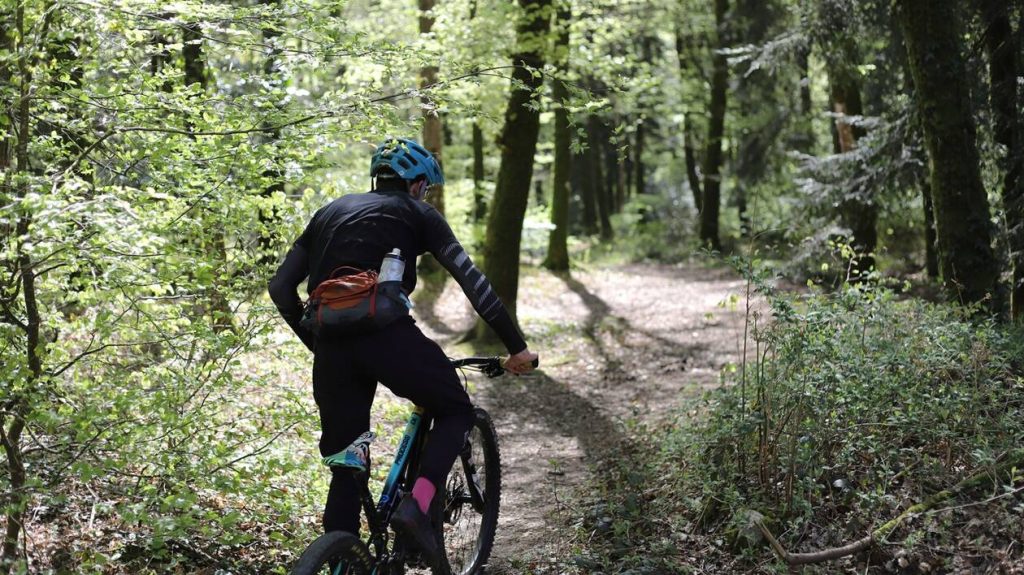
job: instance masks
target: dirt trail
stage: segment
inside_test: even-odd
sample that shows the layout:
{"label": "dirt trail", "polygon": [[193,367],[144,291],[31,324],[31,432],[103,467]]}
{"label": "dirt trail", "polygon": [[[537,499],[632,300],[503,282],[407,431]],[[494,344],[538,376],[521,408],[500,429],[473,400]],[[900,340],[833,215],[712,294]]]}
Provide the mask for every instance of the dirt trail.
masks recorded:
{"label": "dirt trail", "polygon": [[[496,420],[502,453],[504,485],[499,533],[489,573],[571,573],[574,552],[581,544],[571,524],[580,514],[569,506],[593,470],[622,437],[621,428],[634,420],[653,421],[676,417],[679,400],[718,383],[720,368],[735,357],[742,332],[742,312],[718,306],[732,294],[742,294],[743,283],[722,270],[648,265],[630,265],[573,272],[571,277],[530,270],[521,280],[519,316],[532,347],[542,355],[542,374],[481,384],[473,399],[490,411]],[[431,310],[421,310],[420,325],[446,346],[472,323],[471,308],[451,281]]]}

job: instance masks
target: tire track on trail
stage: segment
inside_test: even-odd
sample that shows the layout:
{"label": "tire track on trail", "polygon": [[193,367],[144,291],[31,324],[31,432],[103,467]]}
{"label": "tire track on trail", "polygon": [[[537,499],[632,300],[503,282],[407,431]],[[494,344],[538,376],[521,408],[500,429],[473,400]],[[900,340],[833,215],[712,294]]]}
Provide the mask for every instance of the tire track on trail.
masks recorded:
{"label": "tire track on trail", "polygon": [[[718,384],[720,368],[736,359],[742,330],[742,313],[718,306],[732,294],[742,295],[743,283],[724,270],[689,266],[638,264],[575,271],[569,276],[524,268],[519,291],[518,314],[531,348],[540,353],[542,363],[539,375],[480,383],[472,397],[494,417],[499,436],[503,468],[502,511],[489,574],[575,573],[574,555],[585,543],[586,534],[572,524],[585,511],[575,506],[592,473],[600,471],[601,461],[626,439],[621,427],[635,420],[667,422],[679,416],[678,403]],[[416,312],[422,329],[450,349],[453,338],[473,325],[472,312],[455,283],[450,281],[441,296]]]}

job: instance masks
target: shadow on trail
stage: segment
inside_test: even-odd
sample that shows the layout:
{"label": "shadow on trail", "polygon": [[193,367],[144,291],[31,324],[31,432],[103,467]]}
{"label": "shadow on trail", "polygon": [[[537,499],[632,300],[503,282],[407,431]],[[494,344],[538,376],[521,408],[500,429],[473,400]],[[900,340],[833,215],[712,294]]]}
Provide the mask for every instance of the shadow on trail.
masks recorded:
{"label": "shadow on trail", "polygon": [[[625,362],[610,350],[601,335],[602,327],[607,326],[618,344],[622,347],[639,348],[643,356],[658,359],[669,359],[682,360],[685,364],[693,357],[710,349],[707,343],[684,343],[673,340],[649,330],[637,327],[627,318],[613,314],[610,306],[601,298],[589,290],[585,284],[567,274],[556,275],[567,287],[581,299],[588,311],[588,315],[583,327],[584,334],[595,347],[599,356],[605,361],[607,373],[626,375],[623,366]],[[647,343],[638,346],[627,343],[624,332],[636,333],[653,342],[653,346]]]}
{"label": "shadow on trail", "polygon": [[[617,447],[625,445],[628,440],[622,430],[591,401],[572,390],[566,383],[540,372],[522,378],[526,385],[507,384],[489,385],[479,393],[487,398],[486,404],[496,406],[505,413],[514,413],[520,421],[538,423],[555,433],[576,439],[584,453],[587,465],[594,465],[615,452]],[[538,464],[547,464],[542,454]]]}

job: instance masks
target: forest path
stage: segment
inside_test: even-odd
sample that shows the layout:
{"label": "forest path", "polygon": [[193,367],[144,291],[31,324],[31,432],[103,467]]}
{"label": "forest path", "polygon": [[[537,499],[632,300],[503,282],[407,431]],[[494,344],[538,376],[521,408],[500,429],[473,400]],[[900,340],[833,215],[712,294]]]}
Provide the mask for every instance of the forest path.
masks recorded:
{"label": "forest path", "polygon": [[[556,275],[543,270],[527,269],[520,281],[519,316],[532,348],[542,356],[540,374],[480,383],[472,398],[491,413],[497,426],[503,466],[503,495],[498,537],[488,572],[493,574],[572,573],[574,554],[582,544],[572,524],[582,513],[573,507],[594,468],[623,440],[622,427],[634,421],[658,422],[677,417],[679,401],[718,384],[720,368],[737,358],[743,330],[743,311],[720,306],[733,294],[742,295],[744,283],[724,270],[699,267],[635,264],[573,271],[572,276]],[[422,328],[450,350],[456,336],[472,326],[473,314],[457,286],[451,281],[433,306],[421,305],[418,314]]]}

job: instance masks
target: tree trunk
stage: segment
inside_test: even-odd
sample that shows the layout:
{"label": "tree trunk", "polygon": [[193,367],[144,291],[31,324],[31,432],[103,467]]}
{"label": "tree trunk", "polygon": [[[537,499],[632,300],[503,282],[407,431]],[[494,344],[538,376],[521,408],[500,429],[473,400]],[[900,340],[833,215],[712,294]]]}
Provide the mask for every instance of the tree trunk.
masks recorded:
{"label": "tree trunk", "polygon": [[[261,264],[269,267],[277,262],[277,246],[278,230],[281,217],[276,207],[271,207],[260,211],[261,234],[259,240],[261,254],[259,260]],[[264,44],[271,47],[263,63],[263,73],[265,80],[272,85],[280,82],[280,60],[281,50],[276,45],[276,38],[280,35],[276,19],[268,22],[262,28],[262,37]],[[277,193],[284,193],[285,189],[284,175],[278,166],[279,162],[275,160],[274,165],[264,170],[262,174],[268,182],[262,191],[262,196],[273,206],[269,200]],[[262,133],[263,144],[275,147],[280,139],[280,131],[275,129]],[[263,0],[264,4],[275,9],[280,8],[280,0]],[[263,127],[270,127],[266,123]]]}
{"label": "tree trunk", "polygon": [[1016,321],[1024,320],[1024,177],[1024,161],[1018,113],[1019,105],[1017,81],[1018,65],[1008,7],[1003,0],[981,0],[982,20],[986,29],[983,35],[989,60],[990,103],[992,111],[995,141],[1006,149],[1006,154],[1003,159],[1002,197],[1011,263],[1013,269],[1011,292],[1011,317]]}
{"label": "tree trunk", "polygon": [[598,213],[595,181],[596,157],[589,133],[587,146],[572,165],[578,176],[579,191],[583,206],[582,223],[584,235],[594,235],[598,233]]}
{"label": "tree trunk", "polygon": [[474,191],[474,221],[480,222],[483,221],[486,215],[486,203],[483,193],[483,183],[485,178],[484,163],[484,143],[482,130],[477,119],[474,119],[472,126],[473,173]]}
{"label": "tree trunk", "polygon": [[[849,280],[856,281],[863,278],[875,265],[874,252],[877,246],[877,227],[878,211],[872,189],[855,190],[853,197],[848,195],[840,200],[839,213],[841,224],[850,231],[851,235],[848,240],[855,256],[848,263]],[[865,132],[863,128],[850,123],[846,117],[864,115],[859,83],[848,69],[834,69],[830,74],[832,110],[837,115],[835,119],[834,153],[849,153],[856,149],[858,140],[864,136]]]}
{"label": "tree trunk", "polygon": [[814,144],[813,119],[813,105],[811,95],[809,72],[809,59],[812,45],[808,42],[806,46],[797,51],[797,62],[800,73],[799,95],[800,101],[800,121],[801,129],[795,139],[794,144],[795,149],[804,153],[810,153],[813,149]]}
{"label": "tree trunk", "polygon": [[925,264],[927,277],[934,279],[939,277],[939,269],[937,253],[937,243],[931,187],[928,179],[926,176],[920,183],[924,213],[925,237]]}
{"label": "tree trunk", "polygon": [[[432,100],[425,95],[422,99],[424,120],[422,131],[422,143],[425,148],[432,153],[439,164],[443,167],[443,132],[441,118],[435,109]],[[427,36],[431,34],[434,22],[432,11],[435,5],[435,0],[419,0],[419,31],[422,36]],[[438,66],[428,65],[420,68],[420,89],[434,85],[437,81]],[[444,190],[442,185],[432,186],[428,200],[443,216],[445,213]]]}
{"label": "tree trunk", "polygon": [[549,269],[557,271],[568,271],[569,265],[567,243],[569,216],[569,176],[572,157],[570,146],[571,138],[567,106],[568,92],[564,81],[569,67],[569,51],[571,15],[571,4],[566,0],[559,0],[556,18],[557,32],[554,56],[556,60],[557,74],[552,80],[552,98],[555,109],[554,116],[554,151],[553,184],[551,208],[551,224],[554,226],[549,235],[548,251],[543,265]]}
{"label": "tree trunk", "polygon": [[621,213],[622,204],[618,188],[619,178],[618,152],[615,145],[611,140],[612,135],[609,126],[603,123],[601,125],[601,132],[607,144],[603,146],[604,151],[603,166],[605,166],[605,190],[610,212],[612,214]]}
{"label": "tree trunk", "polygon": [[698,164],[694,147],[692,126],[689,113],[684,116],[684,154],[688,184],[692,192],[695,208],[699,214],[703,209],[703,192],[700,178],[697,166]]}
{"label": "tree trunk", "polygon": [[645,125],[646,119],[641,115],[636,127],[634,143],[634,160],[633,165],[635,181],[635,185],[634,189],[636,194],[646,194],[645,167],[643,160],[643,156],[645,144]]}
{"label": "tree trunk", "polygon": [[587,131],[590,142],[593,171],[591,175],[593,196],[596,202],[600,227],[600,237],[602,241],[610,241],[614,236],[610,221],[610,207],[603,163],[605,156],[602,143],[603,139],[599,119],[592,114],[588,119]]}
{"label": "tree trunk", "polygon": [[719,227],[719,220],[721,185],[721,169],[723,161],[722,141],[724,133],[728,76],[728,64],[726,55],[720,52],[728,46],[726,30],[726,13],[728,9],[727,0],[715,0],[714,5],[716,28],[716,50],[712,57],[713,68],[707,148],[705,154],[703,195],[700,225],[700,236],[702,243],[714,250],[721,250]]}
{"label": "tree trunk", "polygon": [[[524,14],[517,27],[517,53],[511,58],[515,65],[512,88],[505,113],[505,121],[501,138],[501,158],[494,196],[488,218],[487,232],[483,249],[485,274],[489,278],[496,293],[515,319],[519,272],[519,261],[522,229],[533,171],[533,164],[539,130],[539,109],[535,102],[544,79],[531,71],[543,69],[544,59],[541,40],[547,35],[550,23],[549,12],[551,0],[518,0]],[[483,335],[491,331],[482,321],[478,321],[477,334]]]}
{"label": "tree trunk", "polygon": [[986,192],[981,181],[975,127],[970,104],[966,69],[958,29],[959,15],[953,0],[898,0],[901,24],[904,31],[909,62],[917,95],[916,102],[923,126],[930,163],[931,185],[941,268],[948,296],[954,301],[972,303],[990,300],[994,293],[998,271],[991,245],[990,215]]}
{"label": "tree trunk", "polygon": [[[0,571],[10,572],[18,560],[19,536],[24,526],[25,512],[30,500],[27,490],[27,476],[21,437],[30,408],[25,398],[12,393],[3,403],[0,419],[0,442],[5,452],[8,475],[8,491],[4,511],[6,522],[2,547],[0,551]],[[28,141],[31,133],[30,126],[32,67],[29,62],[30,52],[25,43],[25,3],[19,3],[15,9],[14,20],[17,42],[12,43],[8,19],[0,24],[5,51],[10,51],[13,43],[17,64],[18,86],[15,121],[8,129],[5,140],[13,134],[15,165],[13,172],[24,173],[29,171]],[[16,255],[21,281],[21,296],[25,310],[25,321],[19,325],[25,336],[26,346],[26,362],[29,369],[25,389],[33,389],[43,376],[40,330],[42,323],[38,306],[35,282],[36,272],[34,263],[26,250],[25,241],[30,231],[30,214],[24,211],[16,220]],[[29,190],[27,182],[17,184],[18,204],[25,198]],[[11,185],[10,167],[4,173],[4,189]],[[11,77],[7,64],[0,64],[4,69],[0,76]],[[4,161],[7,162],[9,149],[4,151]]]}

